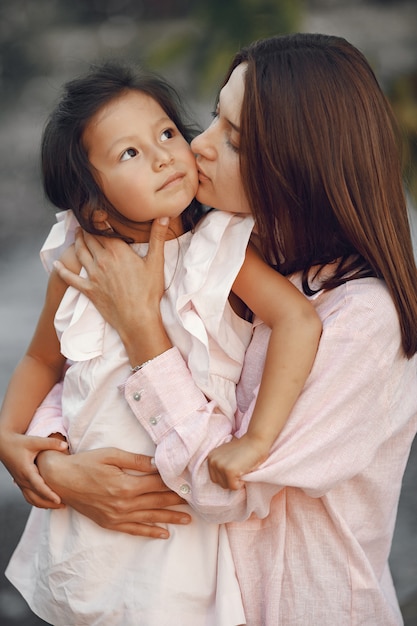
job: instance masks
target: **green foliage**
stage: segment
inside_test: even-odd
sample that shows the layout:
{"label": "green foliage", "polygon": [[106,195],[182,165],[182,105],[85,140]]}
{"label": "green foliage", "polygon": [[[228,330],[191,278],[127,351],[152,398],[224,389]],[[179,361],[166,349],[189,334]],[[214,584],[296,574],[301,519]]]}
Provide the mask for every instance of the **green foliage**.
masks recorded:
{"label": "green foliage", "polygon": [[404,161],[404,176],[407,188],[414,203],[417,207],[417,71],[410,74],[400,76],[395,79],[388,91],[388,96],[399,124],[402,135],[402,140],[404,148],[403,163]]}
{"label": "green foliage", "polygon": [[149,53],[148,62],[156,67],[165,58],[169,63],[180,62],[187,64],[191,79],[198,96],[207,95],[217,88],[234,54],[243,46],[257,39],[277,34],[295,31],[300,18],[302,6],[301,0],[195,0],[190,11],[190,20],[184,24],[184,30],[157,43]]}

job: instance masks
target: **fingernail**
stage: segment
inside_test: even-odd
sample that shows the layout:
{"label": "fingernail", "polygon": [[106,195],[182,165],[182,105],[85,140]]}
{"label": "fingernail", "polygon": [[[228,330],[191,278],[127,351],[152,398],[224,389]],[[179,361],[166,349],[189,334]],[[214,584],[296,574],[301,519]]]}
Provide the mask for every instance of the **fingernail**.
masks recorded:
{"label": "fingernail", "polygon": [[155,459],[153,456],[150,460],[150,464],[155,467],[156,466]]}
{"label": "fingernail", "polygon": [[169,223],[169,218],[167,217],[160,217],[159,219],[158,217],[159,223],[160,225],[165,226]]}
{"label": "fingernail", "polygon": [[186,524],[190,523],[191,519],[188,517],[184,517],[180,518],[180,523],[182,524]]}

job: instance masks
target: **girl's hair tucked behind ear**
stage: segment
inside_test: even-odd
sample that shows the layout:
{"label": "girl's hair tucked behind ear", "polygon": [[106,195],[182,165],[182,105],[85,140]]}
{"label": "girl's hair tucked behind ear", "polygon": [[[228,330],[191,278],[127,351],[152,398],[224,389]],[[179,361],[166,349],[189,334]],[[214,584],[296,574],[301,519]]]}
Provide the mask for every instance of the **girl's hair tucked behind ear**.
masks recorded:
{"label": "girl's hair tucked behind ear", "polygon": [[350,280],[364,276],[376,276],[384,279],[394,301],[400,320],[404,350],[408,357],[417,352],[417,277],[405,202],[396,124],[389,105],[365,57],[342,37],[303,33],[275,37],[257,42],[240,51],[233,60],[228,76],[239,63],[246,63],[245,88],[241,117],[240,159],[243,183],[256,221],[265,258],[285,274],[302,271],[305,294],[312,294],[309,280],[311,269],[334,263],[333,275],[324,277],[324,289],[330,289]]}
{"label": "girl's hair tucked behind ear", "polygon": [[[147,94],[157,102],[189,143],[199,131],[185,122],[184,110],[176,90],[160,76],[129,64],[111,61],[97,65],[93,65],[87,73],[64,84],[63,96],[47,120],[43,134],[41,148],[41,157],[43,184],[47,197],[56,207],[73,210],[81,226],[90,233],[111,236],[118,236],[105,231],[97,230],[93,223],[93,214],[95,210],[102,209],[114,215],[121,221],[130,223],[128,219],[121,215],[108,201],[95,180],[93,168],[88,159],[82,140],[84,130],[91,119],[102,107],[127,92],[136,91]],[[191,230],[202,216],[202,206],[195,199],[182,214],[184,230]]]}

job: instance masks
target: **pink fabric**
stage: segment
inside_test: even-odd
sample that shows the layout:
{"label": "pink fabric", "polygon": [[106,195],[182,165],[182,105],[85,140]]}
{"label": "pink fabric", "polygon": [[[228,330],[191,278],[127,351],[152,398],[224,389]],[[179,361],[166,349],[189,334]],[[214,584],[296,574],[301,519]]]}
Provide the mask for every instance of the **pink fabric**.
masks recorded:
{"label": "pink fabric", "polygon": [[61,382],[54,386],[44,400],[42,404],[35,413],[26,433],[28,435],[46,437],[55,433],[60,433],[67,438],[67,431],[63,424],[62,411],[62,397],[63,383]]}
{"label": "pink fabric", "polygon": [[[127,380],[124,394],[137,418],[157,444],[156,463],[165,481],[210,521],[227,522],[229,536],[250,626],[335,626],[392,626],[402,624],[388,563],[403,473],[417,426],[417,357],[407,361],[402,355],[398,317],[384,284],[375,278],[352,281],[330,292],[320,292],[311,298],[323,322],[323,334],[314,367],[302,393],[267,462],[247,477],[246,488],[235,492],[224,490],[210,481],[205,460],[209,451],[230,437],[230,423],[198,389],[177,349],[170,349]],[[256,324],[237,392],[237,434],[244,432],[250,419],[264,363],[269,331],[263,324]]]}
{"label": "pink fabric", "polygon": [[[390,576],[388,561],[403,473],[417,426],[417,357],[407,361],[402,355],[397,315],[384,285],[376,279],[356,280],[328,293],[319,292],[312,299],[323,321],[323,334],[314,367],[288,422],[266,463],[247,477],[247,488],[232,493],[210,482],[205,461],[208,451],[230,437],[230,422],[198,389],[176,347],[166,352],[127,380],[124,393],[133,411],[157,445],[156,463],[166,482],[209,520],[228,523],[227,528],[245,605],[248,626],[397,626],[403,623]],[[257,322],[237,390],[237,433],[244,432],[250,418],[262,371],[270,330]]]}

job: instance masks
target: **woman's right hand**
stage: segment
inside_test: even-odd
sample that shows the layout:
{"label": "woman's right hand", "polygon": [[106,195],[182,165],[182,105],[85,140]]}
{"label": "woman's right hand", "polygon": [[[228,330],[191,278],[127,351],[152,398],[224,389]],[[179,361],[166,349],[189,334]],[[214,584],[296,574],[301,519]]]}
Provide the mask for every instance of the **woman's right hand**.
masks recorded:
{"label": "woman's right hand", "polygon": [[[59,494],[63,502],[88,517],[102,527],[130,534],[158,538],[169,538],[169,532],[164,528],[158,526],[159,523],[184,524],[191,522],[191,516],[181,511],[176,511],[166,508],[184,503],[183,499],[165,485],[152,462],[150,457],[127,452],[113,448],[104,448],[68,455],[53,451],[45,451],[38,455],[38,466],[42,476],[51,488]],[[129,470],[146,473],[141,475],[129,474]]]}

